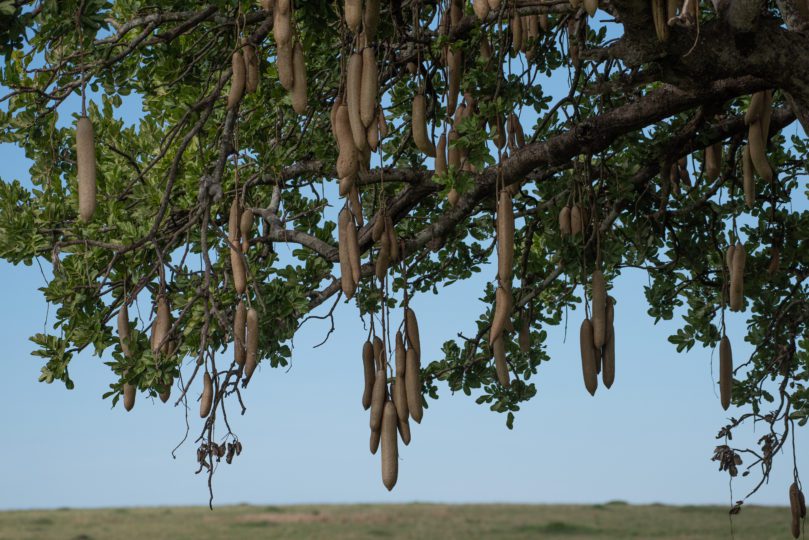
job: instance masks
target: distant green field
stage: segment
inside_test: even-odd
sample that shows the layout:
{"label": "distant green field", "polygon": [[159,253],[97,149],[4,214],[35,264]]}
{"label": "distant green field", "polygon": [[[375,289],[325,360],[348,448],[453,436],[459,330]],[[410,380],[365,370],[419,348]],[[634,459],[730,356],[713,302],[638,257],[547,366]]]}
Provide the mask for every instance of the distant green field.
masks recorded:
{"label": "distant green field", "polygon": [[[125,539],[158,540],[327,539],[331,540],[380,539],[532,539],[597,540],[630,539],[689,540],[731,538],[731,526],[726,507],[687,506],[677,507],[657,505],[636,506],[615,502],[602,505],[583,506],[541,505],[436,505],[428,504],[323,506],[223,506],[211,511],[206,508],[194,507],[138,508],[0,512],[0,540],[110,540]],[[734,540],[761,540],[789,538],[789,512],[787,508],[754,507],[750,506],[733,519]]]}

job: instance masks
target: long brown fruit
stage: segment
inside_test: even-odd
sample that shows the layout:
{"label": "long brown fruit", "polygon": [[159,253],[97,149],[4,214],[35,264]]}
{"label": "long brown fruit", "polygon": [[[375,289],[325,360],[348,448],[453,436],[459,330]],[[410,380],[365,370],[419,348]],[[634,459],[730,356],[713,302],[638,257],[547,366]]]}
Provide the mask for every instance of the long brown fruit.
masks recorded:
{"label": "long brown fruit", "polygon": [[307,110],[307,83],[305,59],[301,42],[296,40],[294,45],[292,58],[293,80],[293,84],[291,90],[291,98],[293,109],[297,114],[302,115],[306,114]]}
{"label": "long brown fruit", "polygon": [[131,411],[134,406],[136,397],[136,389],[133,385],[128,383],[124,383],[123,387],[124,403],[124,407],[126,411]]}
{"label": "long brown fruit", "polygon": [[91,220],[96,208],[96,193],[97,189],[96,178],[96,161],[94,139],[94,131],[92,123],[88,117],[80,117],[77,123],[76,132],[76,146],[78,193],[79,216],[82,221],[87,222]]}
{"label": "long brown fruit", "polygon": [[377,370],[375,376],[370,409],[370,427],[371,431],[379,431],[381,428],[383,409],[386,395],[386,373],[381,370]]}
{"label": "long brown fruit", "polygon": [[359,168],[358,155],[358,151],[354,143],[347,104],[341,104],[337,109],[335,116],[335,135],[339,152],[336,167],[337,173],[340,178],[352,177],[357,174]]}
{"label": "long brown fruit", "polygon": [[744,199],[748,209],[752,209],[755,202],[755,182],[753,173],[754,168],[750,154],[749,145],[745,145],[743,149],[742,158],[743,180]]}
{"label": "long brown fruit", "polygon": [[348,244],[348,228],[352,226],[350,221],[350,214],[345,208],[340,211],[338,218],[338,257],[339,261],[341,286],[346,298],[350,300],[353,296],[356,289],[356,283],[353,276]]}
{"label": "long brown fruit", "polygon": [[599,349],[604,346],[606,339],[606,332],[607,328],[606,321],[606,300],[607,300],[605,279],[601,270],[595,270],[592,275],[592,321],[594,337],[594,346]]}
{"label": "long brown fruit", "polygon": [[722,407],[725,411],[729,408],[732,395],[732,386],[733,382],[732,377],[733,368],[732,351],[730,342],[726,335],[720,340],[720,399]]}
{"label": "long brown fruit", "polygon": [[119,310],[117,318],[117,326],[120,346],[125,357],[131,357],[130,340],[130,324],[128,314],[128,305],[124,302]]}
{"label": "long brown fruit", "polygon": [[396,335],[395,340],[395,362],[396,384],[393,385],[392,392],[400,422],[406,422],[409,415],[409,409],[407,400],[406,383],[406,351],[402,334],[399,330]]}
{"label": "long brown fruit", "polygon": [[420,423],[423,416],[422,387],[420,372],[419,359],[417,353],[411,346],[406,353],[406,362],[405,381],[407,402],[410,416],[416,423]]}
{"label": "long brown fruit", "polygon": [[382,477],[383,483],[388,490],[392,490],[397,481],[398,475],[398,441],[397,437],[398,425],[398,419],[395,404],[391,401],[387,401],[384,405],[384,410],[381,428],[381,449]]}
{"label": "long brown fruit", "polygon": [[510,387],[510,375],[506,355],[506,336],[501,334],[494,342],[492,345],[495,363],[495,367],[497,378],[500,384],[505,387]]}
{"label": "long brown fruit", "polygon": [[207,418],[211,411],[213,398],[213,389],[212,380],[210,374],[206,371],[203,378],[203,390],[200,401],[200,418]]}
{"label": "long brown fruit", "polygon": [[346,231],[347,253],[350,265],[352,278],[355,286],[359,284],[361,277],[361,261],[357,230],[350,211],[347,208],[345,211],[348,217],[348,223],[346,227]]}
{"label": "long brown fruit", "polygon": [[497,217],[497,242],[498,264],[498,273],[501,286],[510,288],[513,275],[514,249],[514,242],[515,228],[513,208],[511,195],[507,189],[502,189],[499,194]]}
{"label": "long brown fruit", "polygon": [[352,54],[349,60],[347,73],[346,94],[350,125],[354,144],[358,151],[362,152],[368,147],[366,128],[362,121],[361,114],[361,101],[363,70],[363,55],[357,52]]}
{"label": "long brown fruit", "polygon": [[362,53],[362,74],[360,94],[360,115],[362,123],[367,129],[375,119],[377,104],[377,95],[379,83],[378,78],[378,70],[375,52],[373,47],[366,47]]}
{"label": "long brown fruit", "polygon": [[153,324],[151,339],[152,352],[156,356],[167,351],[167,338],[171,323],[171,317],[169,305],[164,295],[160,295],[157,301],[156,314]]}
{"label": "long brown fruit", "polygon": [[598,382],[596,366],[595,349],[593,345],[593,327],[591,321],[585,317],[580,328],[580,343],[583,377],[586,389],[593,396],[597,390]]}
{"label": "long brown fruit", "polygon": [[430,157],[435,157],[436,151],[434,144],[429,139],[427,129],[426,106],[427,108],[426,99],[423,94],[417,94],[414,98],[412,104],[411,126],[413,139],[416,147]]}
{"label": "long brown fruit", "polygon": [[496,290],[494,314],[493,315],[489,338],[489,343],[494,344],[501,336],[503,332],[508,326],[513,305],[513,299],[510,291],[506,287],[500,286]]}
{"label": "long brown fruit", "polygon": [[259,81],[259,61],[256,53],[255,48],[252,44],[246,43],[243,48],[243,55],[245,66],[246,79],[245,82],[245,92],[250,94],[257,92]]}
{"label": "long brown fruit", "polygon": [[234,360],[239,367],[244,367],[246,359],[246,320],[247,310],[244,302],[240,300],[235,310],[233,327],[234,349]]}
{"label": "long brown fruit", "polygon": [[378,27],[380,12],[380,0],[365,0],[365,4],[363,14],[363,30],[366,37],[371,42],[375,37]]}
{"label": "long brown fruit", "polygon": [[409,347],[413,348],[420,359],[421,353],[419,327],[418,322],[414,311],[409,306],[405,310],[405,334]]}
{"label": "long brown fruit", "polygon": [[732,267],[730,286],[730,309],[733,311],[739,311],[743,310],[744,304],[744,274],[746,258],[746,252],[743,244],[737,242],[733,252]]}
{"label": "long brown fruit", "polygon": [[435,174],[440,176],[446,174],[447,170],[446,140],[446,134],[442,133],[439,138],[436,148],[435,169]]}
{"label": "long brown fruit", "polygon": [[371,405],[375,376],[375,371],[373,345],[367,339],[363,345],[362,354],[364,381],[364,389],[362,399],[362,405],[365,410],[369,409]]}
{"label": "long brown fruit", "polygon": [[749,126],[748,133],[748,146],[751,160],[755,170],[762,179],[767,183],[771,183],[773,179],[773,172],[766,155],[766,146],[762,131],[762,124],[759,122],[754,122]]}
{"label": "long brown fruit", "polygon": [[259,324],[257,311],[252,308],[248,308],[246,316],[246,354],[244,370],[245,381],[249,381],[257,366],[257,353],[259,338]]}
{"label": "long brown fruit", "polygon": [[231,86],[227,100],[227,109],[235,108],[241,102],[245,90],[246,76],[245,61],[241,52],[237,50],[232,55],[232,63],[231,61],[232,73]]}

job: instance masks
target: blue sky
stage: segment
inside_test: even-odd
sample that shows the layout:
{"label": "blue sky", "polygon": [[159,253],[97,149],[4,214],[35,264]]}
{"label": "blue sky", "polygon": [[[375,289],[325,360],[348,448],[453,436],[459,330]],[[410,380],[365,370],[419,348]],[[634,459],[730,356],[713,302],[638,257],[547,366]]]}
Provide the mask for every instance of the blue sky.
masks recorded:
{"label": "blue sky", "polygon": [[[729,504],[728,477],[710,461],[717,431],[735,410],[721,411],[716,386],[718,359],[712,350],[699,349],[679,355],[666,339],[677,325],[670,323],[651,324],[643,294],[646,274],[627,270],[616,282],[617,377],[613,388],[590,397],[582,383],[578,339],[582,310],[570,311],[567,340],[563,327],[548,328],[550,361],[539,368],[537,397],[519,411],[513,432],[505,428],[505,417],[440,387],[440,400],[431,402],[421,425],[412,424],[413,439],[409,447],[400,447],[399,481],[392,494],[381,485],[379,457],[368,452],[368,416],[359,403],[362,392],[360,350],[365,333],[352,305],[341,305],[337,312],[337,330],[323,347],[312,349],[328,332],[328,322],[310,320],[297,337],[290,370],[261,368],[246,392],[248,414],[231,419],[246,448],[232,466],[222,465],[215,479],[216,503],[381,502],[425,501],[478,502],[593,503],[619,499],[638,503]],[[0,508],[78,507],[207,503],[206,477],[195,476],[194,443],[186,443],[172,460],[171,451],[185,430],[184,410],[139,396],[135,408],[130,414],[100,398],[114,378],[101,359],[83,353],[74,359],[70,371],[77,388],[37,383],[40,365],[27,338],[45,328],[47,307],[38,289],[45,283],[38,267],[14,267],[0,261],[0,342],[6,344],[0,386],[0,407],[7,439],[0,449]],[[482,307],[478,299],[484,283],[495,271],[440,290],[440,296],[420,295],[412,301],[420,321],[424,362],[436,357],[443,341],[471,328]],[[791,478],[791,456],[779,454],[771,480],[750,502],[783,505]],[[28,182],[28,165],[20,149],[0,143],[1,179]],[[729,331],[738,363],[751,352],[742,340],[745,333],[744,315],[729,313]],[[737,433],[736,446],[752,444],[762,435],[749,426]],[[734,501],[747,492],[753,480],[734,481]],[[189,415],[194,437],[198,431],[199,420],[194,402]],[[126,117],[138,116],[132,103],[120,111]],[[806,434],[798,430],[798,448],[805,448]],[[798,464],[804,471],[809,463],[805,452]]]}

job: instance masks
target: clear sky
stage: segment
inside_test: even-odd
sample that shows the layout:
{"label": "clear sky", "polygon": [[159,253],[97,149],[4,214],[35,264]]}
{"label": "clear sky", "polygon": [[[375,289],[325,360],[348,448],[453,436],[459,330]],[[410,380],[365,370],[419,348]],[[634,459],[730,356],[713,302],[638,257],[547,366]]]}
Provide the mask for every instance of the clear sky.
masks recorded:
{"label": "clear sky", "polygon": [[[215,479],[216,503],[381,502],[429,501],[482,502],[593,503],[619,499],[637,503],[726,504],[731,500],[728,478],[711,460],[719,427],[739,410],[722,411],[716,386],[718,359],[713,351],[698,348],[681,355],[666,341],[675,323],[651,324],[643,294],[646,274],[628,270],[616,282],[617,375],[613,389],[590,396],[583,387],[578,342],[582,310],[570,312],[567,337],[563,327],[548,328],[551,361],[539,367],[537,397],[519,411],[513,432],[505,428],[505,416],[490,411],[465,395],[454,396],[442,385],[439,400],[430,402],[421,425],[412,424],[412,444],[400,447],[399,481],[391,494],[381,484],[379,456],[368,453],[368,413],[361,408],[362,376],[360,349],[366,334],[353,306],[341,305],[337,312],[337,330],[324,347],[312,349],[328,332],[328,321],[309,321],[297,337],[290,370],[261,368],[245,393],[248,411],[244,417],[230,418],[246,449],[230,466],[222,464]],[[0,508],[207,504],[206,478],[195,475],[195,445],[188,441],[173,460],[171,450],[184,435],[184,410],[141,396],[130,414],[100,398],[114,378],[101,359],[82,353],[70,364],[75,390],[37,382],[40,365],[27,338],[53,323],[39,290],[45,281],[38,267],[14,267],[0,261],[0,342],[5,343],[0,391],[0,417],[6,435],[0,449]],[[495,270],[440,290],[440,296],[417,295],[412,304],[419,317],[424,364],[437,357],[442,342],[472,327],[481,307],[479,297],[484,281],[494,276]],[[792,458],[784,453],[777,458],[770,485],[762,487],[751,503],[786,505]],[[19,149],[0,144],[0,177],[6,181],[16,178],[28,183],[28,165]],[[751,352],[744,342],[745,316],[729,313],[729,331],[737,363]],[[753,444],[762,435],[749,426],[737,432],[736,445]],[[734,500],[748,492],[752,479],[734,480]],[[192,403],[191,442],[201,423]],[[804,448],[809,439],[799,428],[797,448]],[[803,471],[809,463],[805,452],[798,462]],[[122,116],[137,115],[137,110],[122,110]]]}

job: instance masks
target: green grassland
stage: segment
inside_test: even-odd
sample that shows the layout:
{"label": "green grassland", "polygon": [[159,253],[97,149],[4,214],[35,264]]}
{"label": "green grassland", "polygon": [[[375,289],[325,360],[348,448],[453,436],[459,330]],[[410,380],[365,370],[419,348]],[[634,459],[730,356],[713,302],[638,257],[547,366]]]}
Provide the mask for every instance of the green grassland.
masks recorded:
{"label": "green grassland", "polygon": [[[426,504],[384,505],[253,506],[247,505],[217,507],[214,511],[199,507],[128,508],[89,510],[61,509],[57,510],[0,512],[0,540],[107,540],[130,539],[167,540],[327,539],[332,540],[387,539],[493,539],[604,540],[633,539],[690,540],[731,538],[731,524],[726,507],[649,505],[637,506],[614,502],[601,505],[579,506],[557,505],[452,505]],[[789,539],[789,510],[785,508],[749,506],[732,519],[734,540]]]}

